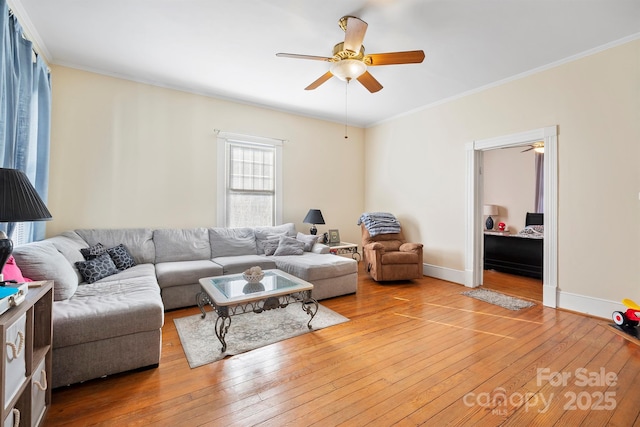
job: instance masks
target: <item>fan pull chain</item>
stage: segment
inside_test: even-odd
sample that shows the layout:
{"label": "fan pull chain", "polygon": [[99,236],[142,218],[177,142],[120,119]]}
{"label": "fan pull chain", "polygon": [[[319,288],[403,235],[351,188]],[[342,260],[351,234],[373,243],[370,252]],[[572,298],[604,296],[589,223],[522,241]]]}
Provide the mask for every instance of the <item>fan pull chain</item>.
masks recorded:
{"label": "fan pull chain", "polygon": [[348,91],[348,87],[350,79],[347,79],[345,85],[345,134],[344,138],[348,140]]}

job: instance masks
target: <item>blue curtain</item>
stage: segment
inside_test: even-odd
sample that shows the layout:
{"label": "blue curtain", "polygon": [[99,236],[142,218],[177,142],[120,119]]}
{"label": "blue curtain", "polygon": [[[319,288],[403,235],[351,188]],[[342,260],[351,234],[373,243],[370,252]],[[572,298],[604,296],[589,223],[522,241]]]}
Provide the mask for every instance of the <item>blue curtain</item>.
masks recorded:
{"label": "blue curtain", "polygon": [[[25,37],[22,29],[15,16],[10,14],[6,0],[0,0],[0,167],[18,169],[24,171],[46,204],[48,184],[51,104],[51,91],[50,76],[46,65],[40,56],[34,58],[32,43]],[[26,224],[27,241],[39,240],[45,237],[45,227],[43,222]],[[2,228],[10,237],[16,224],[2,224]]]}

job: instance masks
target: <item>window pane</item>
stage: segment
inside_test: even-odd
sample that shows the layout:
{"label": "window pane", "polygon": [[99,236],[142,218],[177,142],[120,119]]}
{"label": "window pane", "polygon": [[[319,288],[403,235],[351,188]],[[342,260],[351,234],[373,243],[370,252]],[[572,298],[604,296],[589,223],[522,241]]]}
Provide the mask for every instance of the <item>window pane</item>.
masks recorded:
{"label": "window pane", "polygon": [[274,225],[274,198],[272,194],[240,193],[229,193],[227,200],[227,209],[228,227],[244,227],[265,226]]}

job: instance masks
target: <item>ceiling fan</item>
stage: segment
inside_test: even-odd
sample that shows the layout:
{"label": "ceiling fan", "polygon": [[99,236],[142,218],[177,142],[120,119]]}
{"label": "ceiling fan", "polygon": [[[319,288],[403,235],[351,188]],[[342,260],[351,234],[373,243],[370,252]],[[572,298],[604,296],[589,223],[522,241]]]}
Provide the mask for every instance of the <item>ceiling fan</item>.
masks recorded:
{"label": "ceiling fan", "polygon": [[348,82],[354,78],[358,80],[364,87],[372,93],[379,91],[384,87],[367,71],[367,66],[391,65],[400,64],[421,63],[425,57],[424,51],[420,50],[371,54],[365,55],[365,50],[362,44],[368,25],[365,21],[353,16],[344,16],[339,21],[339,25],[345,32],[344,42],[337,43],[333,49],[333,56],[329,57],[283,53],[277,53],[276,56],[283,57],[324,61],[332,63],[331,69],[304,89],[311,90],[315,89],[334,76]]}
{"label": "ceiling fan", "polygon": [[524,150],[520,152],[522,153],[527,152],[531,150],[534,150],[539,153],[544,153],[544,143],[543,141],[540,141],[536,142],[533,143],[528,146],[530,147]]}

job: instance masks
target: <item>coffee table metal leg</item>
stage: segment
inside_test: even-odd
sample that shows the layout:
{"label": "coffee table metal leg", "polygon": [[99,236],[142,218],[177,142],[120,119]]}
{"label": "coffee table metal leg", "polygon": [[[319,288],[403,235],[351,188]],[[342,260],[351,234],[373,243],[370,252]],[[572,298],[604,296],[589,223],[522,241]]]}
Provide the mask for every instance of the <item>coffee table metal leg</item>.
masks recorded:
{"label": "coffee table metal leg", "polygon": [[316,314],[318,310],[318,305],[319,305],[317,301],[309,296],[302,301],[302,308],[305,312],[311,316],[310,320],[308,321],[307,325],[309,329],[312,329],[311,323]]}
{"label": "coffee table metal leg", "polygon": [[196,303],[202,314],[200,317],[204,319],[206,317],[206,313],[204,309],[205,304],[210,304],[210,301],[208,295],[204,292],[199,292],[196,296]]}
{"label": "coffee table metal leg", "polygon": [[227,333],[231,323],[231,318],[229,315],[227,307],[215,307],[218,314],[215,325],[215,332],[217,337],[221,343],[222,347],[221,352],[225,352],[227,347],[225,337]]}

